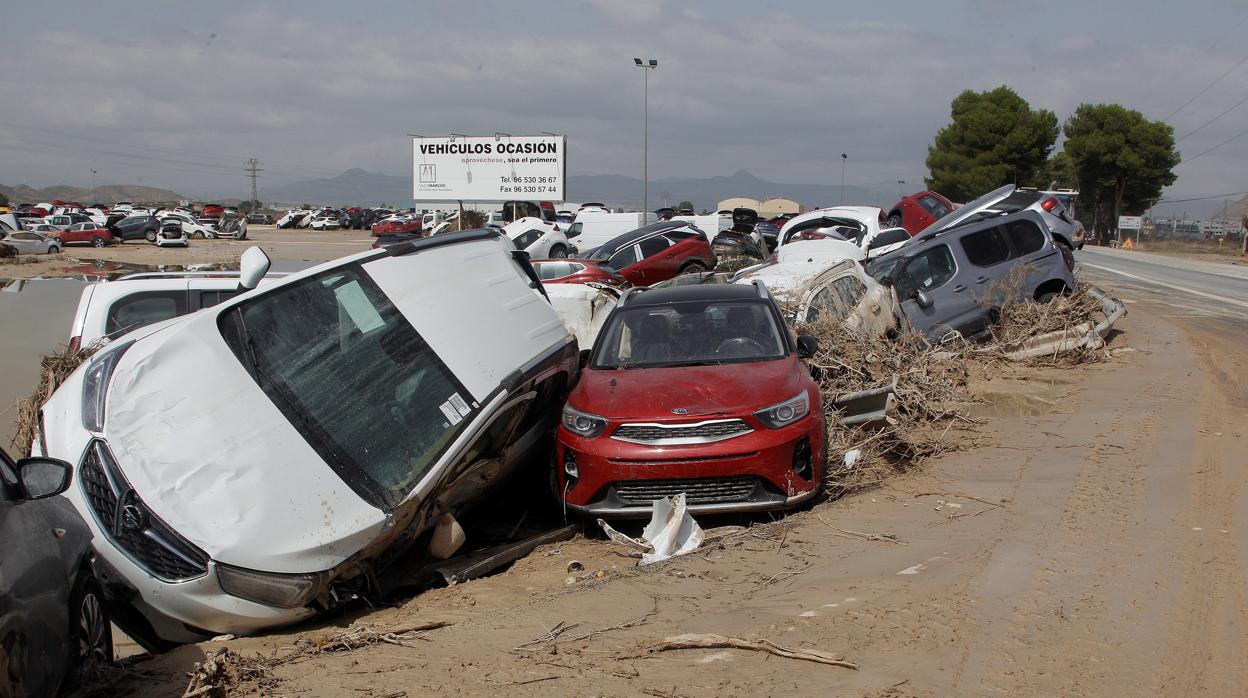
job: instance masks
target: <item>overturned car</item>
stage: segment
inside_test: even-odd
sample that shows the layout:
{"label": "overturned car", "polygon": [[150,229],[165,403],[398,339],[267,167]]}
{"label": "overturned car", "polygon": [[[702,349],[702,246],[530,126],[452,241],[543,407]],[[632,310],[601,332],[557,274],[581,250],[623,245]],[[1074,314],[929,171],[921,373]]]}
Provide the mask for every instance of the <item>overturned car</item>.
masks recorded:
{"label": "overturned car", "polygon": [[255,289],[200,312],[142,328],[114,341],[71,376],[44,406],[34,451],[74,463],[76,480],[66,494],[92,529],[101,573],[117,624],[151,650],[226,633],[242,634],[298,621],[349,597],[367,594],[377,577],[438,519],[461,513],[521,462],[554,428],[555,417],[577,370],[577,345],[545,298],[526,257],[495,231],[476,230],[405,242],[335,260],[256,289],[269,264],[259,248],[244,253],[241,286]]}

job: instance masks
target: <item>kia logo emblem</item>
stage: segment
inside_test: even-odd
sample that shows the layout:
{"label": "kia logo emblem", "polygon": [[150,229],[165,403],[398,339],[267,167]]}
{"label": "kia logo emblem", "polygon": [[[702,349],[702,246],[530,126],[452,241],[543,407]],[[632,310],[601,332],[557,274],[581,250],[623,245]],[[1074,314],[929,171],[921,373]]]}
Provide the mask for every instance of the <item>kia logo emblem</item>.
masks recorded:
{"label": "kia logo emblem", "polygon": [[673,408],[671,411],[672,413],[680,415],[685,415],[689,412],[687,408]]}

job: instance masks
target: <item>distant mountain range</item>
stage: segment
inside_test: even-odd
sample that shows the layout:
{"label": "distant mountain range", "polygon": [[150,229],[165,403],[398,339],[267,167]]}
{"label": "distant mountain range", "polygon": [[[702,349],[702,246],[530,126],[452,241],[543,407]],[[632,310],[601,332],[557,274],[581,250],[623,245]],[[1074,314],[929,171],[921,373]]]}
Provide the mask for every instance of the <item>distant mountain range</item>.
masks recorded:
{"label": "distant mountain range", "polygon": [[36,188],[23,184],[14,186],[0,185],[0,191],[13,203],[45,203],[57,200],[78,202],[87,205],[94,203],[114,203],[120,201],[151,203],[161,203],[177,202],[187,197],[172,191],[153,187],[137,185],[107,185],[91,188],[76,187],[65,185],[58,185],[42,188]]}
{"label": "distant mountain range", "polygon": [[[649,204],[652,209],[666,204],[673,205],[689,200],[698,209],[714,209],[720,200],[742,196],[761,200],[774,197],[790,198],[808,207],[837,204],[841,199],[840,185],[784,184],[761,179],[741,169],[733,175],[704,178],[664,178],[652,180],[649,187]],[[292,205],[307,204],[341,205],[345,204],[411,206],[411,176],[395,176],[352,168],[337,177],[314,179],[261,188],[260,198],[267,203]],[[613,206],[641,208],[643,183],[639,178],[617,175],[572,175],[568,178],[566,200],[572,202],[598,201]],[[844,192],[845,202],[872,205],[890,206],[897,199],[895,187],[869,188],[847,185]]]}

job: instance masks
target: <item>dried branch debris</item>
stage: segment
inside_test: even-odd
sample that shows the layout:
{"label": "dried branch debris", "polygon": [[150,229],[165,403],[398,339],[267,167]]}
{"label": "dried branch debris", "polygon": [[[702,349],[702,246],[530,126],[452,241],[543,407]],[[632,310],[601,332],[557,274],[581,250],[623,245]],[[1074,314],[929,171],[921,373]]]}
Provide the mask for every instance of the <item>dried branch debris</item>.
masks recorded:
{"label": "dried branch debris", "polygon": [[842,657],[818,650],[806,649],[793,649],[779,645],[767,639],[749,640],[707,633],[708,634],[686,634],[665,638],[663,642],[653,649],[657,652],[687,649],[738,649],[762,652],[782,657],[853,669],[858,669],[859,665]]}
{"label": "dried branch debris", "polygon": [[29,453],[38,429],[40,409],[65,379],[98,350],[99,345],[92,345],[77,351],[64,347],[62,351],[44,356],[41,361],[40,382],[33,392],[27,397],[17,402],[17,425],[11,444],[17,453],[23,456]]}

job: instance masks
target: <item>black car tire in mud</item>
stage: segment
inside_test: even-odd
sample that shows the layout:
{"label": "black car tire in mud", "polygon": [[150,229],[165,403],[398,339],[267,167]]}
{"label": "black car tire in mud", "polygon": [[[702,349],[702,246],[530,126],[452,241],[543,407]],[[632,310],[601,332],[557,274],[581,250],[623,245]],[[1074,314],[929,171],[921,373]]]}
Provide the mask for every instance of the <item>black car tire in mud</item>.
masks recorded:
{"label": "black car tire in mud", "polygon": [[690,261],[680,268],[679,274],[688,274],[705,272],[707,269],[703,263],[699,261]]}
{"label": "black car tire in mud", "polygon": [[70,599],[70,612],[71,664],[65,678],[65,688],[71,690],[88,684],[95,678],[102,667],[111,664],[114,660],[111,625],[105,610],[102,587],[92,574],[84,570],[80,572]]}
{"label": "black car tire in mud", "polygon": [[155,242],[157,237],[157,233],[155,229],[149,229],[145,231],[144,236],[147,241],[151,243]]}
{"label": "black car tire in mud", "polygon": [[92,246],[98,248],[102,248],[106,246],[107,242],[103,236],[94,236],[91,240]]}
{"label": "black car tire in mud", "polygon": [[550,248],[549,254],[550,258],[561,259],[567,258],[568,255],[566,247],[561,244],[556,244]]}

